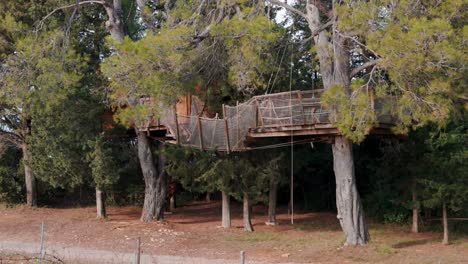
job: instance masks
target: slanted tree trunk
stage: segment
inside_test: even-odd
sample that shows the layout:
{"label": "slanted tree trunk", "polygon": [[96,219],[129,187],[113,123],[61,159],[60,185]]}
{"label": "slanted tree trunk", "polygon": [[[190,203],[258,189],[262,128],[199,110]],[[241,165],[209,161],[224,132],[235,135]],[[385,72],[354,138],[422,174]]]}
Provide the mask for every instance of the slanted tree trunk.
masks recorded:
{"label": "slanted tree trunk", "polygon": [[156,220],[164,220],[164,211],[166,199],[168,182],[168,176],[165,170],[165,159],[163,153],[165,147],[164,143],[158,142],[158,174],[156,182],[156,191],[157,189],[156,197],[155,212]]}
{"label": "slanted tree trunk", "polygon": [[413,179],[412,194],[412,232],[414,233],[418,233],[418,216],[419,214],[417,204],[417,200],[416,183],[416,179]]}
{"label": "slanted tree trunk", "polygon": [[30,161],[27,145],[25,143],[22,145],[23,159],[23,164],[24,168],[25,176],[26,191],[27,205],[31,207],[36,207],[37,205],[37,192],[36,181],[29,163]]}
{"label": "slanted tree trunk", "polygon": [[265,223],[268,225],[276,225],[277,221],[276,220],[276,214],[277,194],[277,183],[275,179],[271,179],[270,182],[269,194],[268,213],[268,221]]}
{"label": "slanted tree trunk", "polygon": [[153,156],[150,145],[150,143],[145,133],[136,129],[138,141],[138,156],[140,165],[144,179],[145,185],[145,192],[144,203],[141,218],[142,221],[147,222],[151,220],[156,217],[157,186],[158,172],[154,163]]}
{"label": "slanted tree trunk", "polygon": [[[138,155],[141,168],[145,183],[145,195],[143,208],[141,218],[142,221],[146,222],[150,221],[154,218],[156,218],[156,209],[158,186],[157,180],[159,175],[154,161],[149,139],[148,138],[144,131],[139,131],[138,128],[134,128],[137,135],[138,143]],[[108,16],[108,19],[105,24],[106,28],[115,42],[122,42],[126,34],[124,26],[122,4],[122,0],[105,0],[103,5]],[[129,98],[128,102],[131,107],[135,107],[137,103],[135,98]],[[142,6],[145,1],[140,1],[139,5]]]}
{"label": "slanted tree trunk", "polygon": [[230,205],[230,199],[229,195],[225,192],[222,192],[222,226],[223,228],[227,228],[231,227]]}
{"label": "slanted tree trunk", "polygon": [[369,240],[369,235],[364,213],[359,194],[357,190],[354,169],[352,147],[352,143],[347,139],[343,137],[336,137],[332,147],[334,159],[334,169],[336,181],[336,202],[338,214],[337,217],[346,236],[346,245],[365,245]]}
{"label": "slanted tree trunk", "polygon": [[449,243],[449,235],[448,224],[447,213],[446,204],[447,203],[443,202],[442,212],[443,222],[443,231],[444,229],[443,238],[443,242],[441,242],[445,245],[448,245]]}
{"label": "slanted tree trunk", "polygon": [[104,192],[97,187],[95,188],[96,194],[96,200],[97,218],[99,219],[103,219],[107,217],[106,212],[105,197]]}
{"label": "slanted tree trunk", "polygon": [[243,216],[244,230],[250,232],[254,231],[251,221],[251,214],[252,208],[251,208],[248,196],[249,195],[245,192],[244,191],[243,198]]}

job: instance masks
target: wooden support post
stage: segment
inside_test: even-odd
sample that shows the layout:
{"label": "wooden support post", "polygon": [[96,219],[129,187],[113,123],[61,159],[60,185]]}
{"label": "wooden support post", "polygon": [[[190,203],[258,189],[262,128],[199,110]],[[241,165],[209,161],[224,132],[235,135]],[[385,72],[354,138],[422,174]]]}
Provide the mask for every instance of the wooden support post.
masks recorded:
{"label": "wooden support post", "polygon": [[306,125],[307,122],[305,114],[304,109],[302,98],[302,91],[299,90],[298,93],[298,97],[301,109],[301,114],[303,118],[302,117],[303,121],[303,125]]}
{"label": "wooden support post", "polygon": [[174,106],[174,119],[176,126],[176,141],[177,145],[181,145],[180,144],[179,127],[177,113],[177,108],[175,103]]}
{"label": "wooden support post", "polygon": [[234,146],[238,146],[239,142],[240,130],[240,126],[239,109],[239,103],[237,100],[236,105],[236,110],[237,126],[237,132],[236,145]]}
{"label": "wooden support post", "polygon": [[223,109],[223,117],[225,124],[225,130],[226,148],[227,154],[231,153],[230,152],[230,147],[229,132],[228,121],[227,119],[225,106],[224,104],[222,105]]}
{"label": "wooden support post", "polygon": [[259,125],[259,113],[258,102],[259,101],[255,100],[255,105],[254,103],[255,109],[255,127],[258,127]]}
{"label": "wooden support post", "polygon": [[258,99],[256,99],[256,103],[257,111],[259,122],[261,124],[258,124],[262,127],[264,126],[263,117],[262,112],[261,112]]}
{"label": "wooden support post", "polygon": [[203,141],[202,127],[201,124],[201,118],[202,117],[198,116],[198,129],[199,133],[200,147],[201,150],[204,150]]}
{"label": "wooden support post", "polygon": [[290,112],[290,125],[293,126],[294,124],[293,115],[292,106],[293,108],[292,101],[292,92],[290,92],[289,108]]}

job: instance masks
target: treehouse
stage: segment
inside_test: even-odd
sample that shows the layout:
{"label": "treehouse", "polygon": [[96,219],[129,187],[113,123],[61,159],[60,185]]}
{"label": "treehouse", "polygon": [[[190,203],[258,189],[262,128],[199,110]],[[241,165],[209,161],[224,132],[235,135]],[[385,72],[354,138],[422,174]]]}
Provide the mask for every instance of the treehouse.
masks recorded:
{"label": "treehouse", "polygon": [[[340,135],[340,132],[331,119],[330,110],[325,107],[321,100],[322,90],[311,90],[307,91],[294,91],[255,96],[243,103],[239,103],[235,106],[229,106],[223,105],[223,118],[216,116],[211,118],[207,116],[203,103],[198,97],[190,95],[180,97],[174,107],[164,107],[159,117],[149,115],[146,121],[138,125],[138,129],[145,131],[149,134],[163,139],[167,142],[197,148],[204,150],[213,149],[224,152],[241,151],[252,149],[254,145],[260,145],[268,139],[281,139],[285,142],[297,141],[308,142],[318,141],[325,142],[333,142],[334,138]],[[377,122],[369,133],[379,135],[392,135],[391,129],[395,121],[390,112],[384,110],[383,102],[375,100],[372,106],[377,113]],[[151,98],[145,97],[140,99],[141,104],[155,104]]]}

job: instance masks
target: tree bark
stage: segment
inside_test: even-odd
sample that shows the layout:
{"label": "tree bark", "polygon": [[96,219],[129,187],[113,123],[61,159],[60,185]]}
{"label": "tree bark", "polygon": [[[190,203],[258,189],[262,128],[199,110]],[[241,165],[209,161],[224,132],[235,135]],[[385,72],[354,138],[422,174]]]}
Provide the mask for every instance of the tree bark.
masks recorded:
{"label": "tree bark", "polygon": [[412,194],[412,232],[414,233],[418,233],[418,213],[419,215],[417,204],[417,200],[416,183],[416,179],[413,179]]}
{"label": "tree bark", "polygon": [[36,181],[29,163],[30,161],[27,145],[25,143],[22,145],[23,159],[23,164],[24,168],[25,176],[26,191],[27,205],[31,207],[36,207],[37,205],[37,192]]}
{"label": "tree bark", "polygon": [[222,226],[223,228],[227,228],[231,227],[230,205],[230,199],[229,195],[225,192],[222,192]]}
{"label": "tree bark", "polygon": [[123,13],[121,0],[105,0],[104,7],[108,16],[108,19],[105,24],[106,28],[111,35],[111,36],[114,41],[121,42],[124,38],[126,34],[125,34],[123,17]]}
{"label": "tree bark", "polygon": [[245,192],[244,191],[243,198],[243,216],[244,230],[250,232],[254,231],[251,221],[251,213],[252,209],[249,202],[248,194]]}
{"label": "tree bark", "polygon": [[447,213],[446,204],[447,203],[443,202],[442,212],[443,218],[443,231],[444,229],[443,238],[443,242],[441,242],[445,245],[448,245],[449,243],[449,235],[448,226]]}
{"label": "tree bark", "polygon": [[335,138],[335,141],[332,147],[334,159],[334,169],[336,181],[336,202],[338,214],[337,217],[346,236],[346,245],[363,245],[367,244],[370,238],[369,237],[368,229],[359,194],[357,190],[354,170],[354,166],[352,148],[352,143],[346,138],[340,136]]}
{"label": "tree bark", "polygon": [[276,225],[277,223],[276,218],[276,214],[277,194],[277,184],[275,180],[276,179],[271,179],[270,182],[269,194],[268,213],[268,220],[267,225]]}
{"label": "tree bark", "polygon": [[[165,175],[160,175],[154,161],[149,141],[145,133],[135,128],[138,140],[138,154],[141,168],[145,183],[145,193],[144,204],[142,212],[141,220],[145,222],[151,221],[153,218],[162,219],[164,211],[164,203],[166,191],[166,179]],[[105,24],[106,28],[115,42],[122,42],[124,39],[126,34],[124,24],[122,4],[122,0],[105,0],[104,7],[108,16],[108,19]],[[127,101],[131,107],[135,106],[135,98],[131,98]],[[145,0],[140,0],[138,4],[141,9],[147,1]]]}
{"label": "tree bark", "polygon": [[140,165],[144,179],[145,185],[145,192],[144,203],[141,218],[142,221],[147,222],[151,220],[156,217],[157,186],[158,172],[154,163],[153,156],[150,145],[150,143],[145,133],[136,129],[138,142],[138,156]]}
{"label": "tree bark", "polygon": [[165,170],[165,158],[163,154],[164,148],[165,147],[164,143],[158,142],[158,176],[156,180],[157,191],[156,196],[155,212],[156,220],[164,220],[164,210],[166,201],[168,181],[168,176]]}
{"label": "tree bark", "polygon": [[99,219],[103,219],[107,217],[106,211],[105,198],[104,192],[97,187],[95,188],[96,194],[96,200],[97,218]]}
{"label": "tree bark", "polygon": [[208,202],[211,202],[211,194],[208,192],[207,191],[205,199],[207,203]]}

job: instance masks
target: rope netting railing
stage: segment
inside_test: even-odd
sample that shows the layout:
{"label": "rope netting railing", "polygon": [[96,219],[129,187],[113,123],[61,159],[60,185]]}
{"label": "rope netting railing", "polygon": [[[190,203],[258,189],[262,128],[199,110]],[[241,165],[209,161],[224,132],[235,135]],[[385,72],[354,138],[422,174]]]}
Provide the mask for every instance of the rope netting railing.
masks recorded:
{"label": "rope netting railing", "polygon": [[[176,139],[177,144],[207,150],[230,151],[241,151],[246,149],[246,137],[251,129],[260,128],[267,128],[284,127],[292,129],[296,126],[311,126],[319,124],[330,124],[330,113],[321,102],[321,96],[324,90],[311,90],[309,91],[295,91],[256,96],[243,103],[232,106],[223,105],[223,118],[216,118],[201,117],[200,100],[196,97],[192,96],[192,107],[190,115],[176,114],[176,108],[167,108],[160,116],[159,122],[167,128],[170,135]],[[379,114],[379,121],[391,121],[391,114]],[[385,102],[376,100],[375,106],[383,111]]]}

